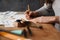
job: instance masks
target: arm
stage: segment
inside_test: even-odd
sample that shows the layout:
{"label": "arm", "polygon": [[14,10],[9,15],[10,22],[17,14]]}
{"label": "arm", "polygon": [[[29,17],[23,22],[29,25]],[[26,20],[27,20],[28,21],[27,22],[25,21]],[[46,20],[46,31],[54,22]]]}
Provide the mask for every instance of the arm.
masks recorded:
{"label": "arm", "polygon": [[36,23],[60,23],[59,17],[60,18],[59,16],[44,16],[46,17],[42,16],[44,17],[38,17],[30,20],[28,20],[33,22]]}

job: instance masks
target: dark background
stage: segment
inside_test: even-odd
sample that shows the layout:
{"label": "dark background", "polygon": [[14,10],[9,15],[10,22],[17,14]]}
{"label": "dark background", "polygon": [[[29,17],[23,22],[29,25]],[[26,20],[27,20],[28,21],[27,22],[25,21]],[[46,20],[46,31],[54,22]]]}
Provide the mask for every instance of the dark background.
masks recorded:
{"label": "dark background", "polygon": [[26,11],[28,3],[30,5],[30,9],[33,11],[37,9],[38,9],[43,6],[44,0],[0,0],[0,11]]}

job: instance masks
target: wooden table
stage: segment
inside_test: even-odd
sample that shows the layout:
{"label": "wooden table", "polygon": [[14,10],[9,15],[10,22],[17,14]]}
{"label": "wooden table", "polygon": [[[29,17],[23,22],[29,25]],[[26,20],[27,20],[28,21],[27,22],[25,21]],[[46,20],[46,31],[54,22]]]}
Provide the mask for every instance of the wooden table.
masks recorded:
{"label": "wooden table", "polygon": [[[34,40],[60,40],[60,33],[52,26],[54,25],[48,24],[39,24],[43,26],[43,29],[33,28],[31,28],[32,32],[33,32],[33,36],[29,36],[28,34],[28,38]],[[9,33],[4,32],[0,32],[0,35],[6,37],[10,39],[15,40],[19,39],[19,38],[23,40],[26,39],[24,37],[20,37]],[[12,39],[12,37],[13,37],[13,38]]]}

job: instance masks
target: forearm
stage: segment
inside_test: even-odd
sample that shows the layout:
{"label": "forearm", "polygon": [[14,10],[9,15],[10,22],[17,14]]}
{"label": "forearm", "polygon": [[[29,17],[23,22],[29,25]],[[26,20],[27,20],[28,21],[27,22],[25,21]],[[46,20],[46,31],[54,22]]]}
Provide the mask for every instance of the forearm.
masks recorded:
{"label": "forearm", "polygon": [[31,20],[30,21],[37,23],[60,23],[59,17],[60,18],[59,16],[48,16],[50,17],[47,16],[43,17],[45,16],[41,17],[38,17]]}

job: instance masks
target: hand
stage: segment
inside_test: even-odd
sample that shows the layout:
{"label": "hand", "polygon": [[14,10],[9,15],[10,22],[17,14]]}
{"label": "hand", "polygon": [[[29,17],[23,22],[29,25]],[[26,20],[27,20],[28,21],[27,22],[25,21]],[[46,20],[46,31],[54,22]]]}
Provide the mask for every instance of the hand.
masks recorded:
{"label": "hand", "polygon": [[39,13],[38,12],[26,10],[25,13],[26,18],[29,20],[34,18],[39,17]]}
{"label": "hand", "polygon": [[60,25],[60,16],[57,16],[56,19],[56,23],[59,23]]}
{"label": "hand", "polygon": [[24,14],[25,14],[25,15],[28,20],[32,19],[31,16],[31,15],[35,14],[32,12],[34,11],[26,10]]}

